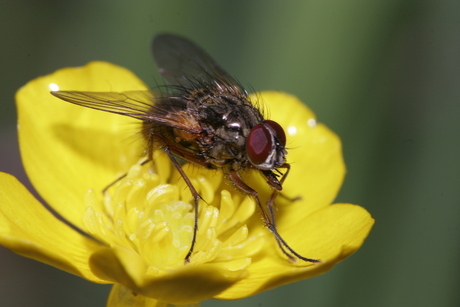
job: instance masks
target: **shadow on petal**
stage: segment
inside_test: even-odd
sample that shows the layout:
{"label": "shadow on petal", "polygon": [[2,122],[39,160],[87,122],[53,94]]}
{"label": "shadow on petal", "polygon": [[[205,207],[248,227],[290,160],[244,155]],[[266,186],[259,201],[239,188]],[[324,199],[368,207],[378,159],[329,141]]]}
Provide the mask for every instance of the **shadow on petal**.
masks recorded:
{"label": "shadow on petal", "polygon": [[97,252],[92,256],[90,261],[91,267],[97,276],[115,283],[124,285],[134,293],[158,300],[162,302],[167,302],[173,304],[187,304],[204,301],[213,297],[232,286],[236,282],[241,280],[247,276],[247,271],[233,271],[223,269],[219,263],[212,263],[195,266],[191,263],[180,268],[174,271],[162,271],[155,275],[147,273],[148,268],[142,260],[136,253],[124,248],[107,248]]}
{"label": "shadow on petal", "polygon": [[123,286],[119,284],[115,284],[112,288],[106,307],[172,307],[176,306],[181,307],[199,307],[201,303],[194,303],[183,305],[170,304],[153,299],[137,294]]}

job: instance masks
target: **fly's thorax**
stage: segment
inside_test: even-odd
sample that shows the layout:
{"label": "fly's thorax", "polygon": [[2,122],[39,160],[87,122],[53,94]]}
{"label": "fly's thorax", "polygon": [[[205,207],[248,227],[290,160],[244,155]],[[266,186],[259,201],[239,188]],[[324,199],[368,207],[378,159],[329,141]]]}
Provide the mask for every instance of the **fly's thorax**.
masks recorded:
{"label": "fly's thorax", "polygon": [[245,147],[247,138],[250,132],[252,127],[264,119],[258,109],[253,106],[241,92],[233,91],[224,91],[222,87],[218,90],[210,90],[205,88],[195,90],[189,93],[187,109],[194,114],[201,127],[200,137],[196,139],[196,143],[200,148],[200,152],[209,162],[218,167],[223,167],[236,160],[241,161],[247,160]]}

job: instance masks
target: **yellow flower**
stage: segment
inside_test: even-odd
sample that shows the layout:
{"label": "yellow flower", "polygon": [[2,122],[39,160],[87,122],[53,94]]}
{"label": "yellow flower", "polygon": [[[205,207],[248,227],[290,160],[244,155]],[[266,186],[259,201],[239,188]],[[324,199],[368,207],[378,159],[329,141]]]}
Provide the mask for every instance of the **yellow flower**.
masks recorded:
{"label": "yellow flower", "polygon": [[[110,91],[145,90],[146,86],[129,71],[109,63],[93,62],[81,68],[67,68],[30,82],[17,93],[19,141],[24,165],[33,185],[47,203],[68,221],[91,236],[83,236],[47,211],[13,176],[0,173],[0,244],[20,254],[46,263],[94,282],[114,284],[108,306],[164,306],[162,302],[174,304],[193,304],[210,298],[225,299],[240,299],[282,285],[324,273],[359,248],[375,222],[363,208],[349,204],[331,204],[341,186],[345,171],[339,138],[325,126],[316,122],[314,114],[295,97],[279,92],[259,92],[256,97],[271,117],[283,126],[287,133],[289,151],[288,160],[292,165],[291,172],[284,185],[283,194],[290,197],[301,196],[301,200],[293,202],[280,196],[277,200],[277,224],[279,232],[292,248],[303,256],[322,259],[321,265],[301,262],[292,263],[281,253],[273,236],[265,227],[253,200],[229,184],[221,172],[185,165],[185,170],[205,202],[200,201],[199,226],[196,248],[189,264],[183,262],[191,242],[193,219],[191,193],[164,153],[157,152],[153,163],[142,165],[138,162],[143,150],[142,137],[133,137],[137,129],[135,120],[66,103],[50,95],[49,90]],[[244,177],[266,200],[271,190],[257,173],[249,172]],[[102,189],[128,170],[128,175],[103,194]]]}

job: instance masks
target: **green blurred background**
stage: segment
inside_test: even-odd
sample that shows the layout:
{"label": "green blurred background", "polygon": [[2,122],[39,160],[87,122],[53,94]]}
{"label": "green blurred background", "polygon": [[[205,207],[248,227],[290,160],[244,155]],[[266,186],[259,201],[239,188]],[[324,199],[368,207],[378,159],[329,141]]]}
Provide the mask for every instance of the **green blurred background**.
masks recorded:
{"label": "green blurred background", "polygon": [[[284,91],[297,95],[315,111],[319,118],[342,137],[348,173],[337,201],[363,205],[376,219],[376,225],[362,248],[354,255],[324,275],[285,286],[239,301],[206,301],[204,306],[460,306],[460,232],[458,220],[460,216],[460,86],[460,1],[359,0],[313,1],[168,1],[2,1],[0,5],[0,108],[0,170],[16,175],[22,182],[27,183],[20,161],[16,136],[14,92],[29,80],[67,66],[79,66],[93,60],[104,60],[128,67],[152,87],[160,80],[150,55],[150,41],[154,34],[167,31],[185,35],[205,48],[230,73],[257,90],[271,89]],[[34,261],[20,257],[0,247],[0,306],[104,306],[110,286],[97,285]]]}

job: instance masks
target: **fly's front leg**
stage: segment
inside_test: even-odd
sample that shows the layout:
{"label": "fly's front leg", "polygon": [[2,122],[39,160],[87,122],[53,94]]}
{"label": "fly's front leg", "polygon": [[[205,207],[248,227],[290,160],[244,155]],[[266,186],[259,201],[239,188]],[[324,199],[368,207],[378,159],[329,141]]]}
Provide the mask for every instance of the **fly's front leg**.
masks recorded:
{"label": "fly's front leg", "polygon": [[[287,243],[279,234],[277,230],[275,217],[274,210],[274,203],[276,198],[282,189],[282,186],[289,173],[290,169],[290,165],[286,163],[279,168],[286,168],[286,171],[279,181],[278,180],[273,172],[269,171],[264,171],[262,172],[268,180],[268,184],[275,189],[267,202],[267,206],[270,216],[270,220],[273,222],[267,226],[274,233],[280,247],[284,254],[288,256],[290,261],[294,262],[298,259],[302,260],[306,262],[319,263],[322,261],[317,259],[303,257],[291,248]],[[284,249],[286,247],[287,251]]]}
{"label": "fly's front leg", "polygon": [[234,184],[241,190],[247,194],[251,195],[255,200],[258,206],[264,220],[264,222],[267,227],[273,234],[282,252],[288,257],[290,261],[295,262],[296,259],[290,254],[286,251],[284,247],[287,246],[290,251],[290,249],[285,242],[278,233],[276,227],[274,219],[270,218],[267,214],[258,196],[257,192],[246,184],[237,172],[233,171],[230,171],[229,175]]}
{"label": "fly's front leg", "polygon": [[278,168],[286,168],[286,172],[282,176],[279,181],[272,171],[264,171],[263,173],[267,179],[269,185],[273,187],[273,192],[271,196],[267,202],[267,207],[269,211],[270,217],[276,228],[275,221],[274,210],[275,200],[278,195],[286,198],[289,200],[293,201],[301,199],[299,196],[294,198],[289,198],[280,193],[282,189],[282,186],[289,173],[290,169],[290,164],[286,163]]}

